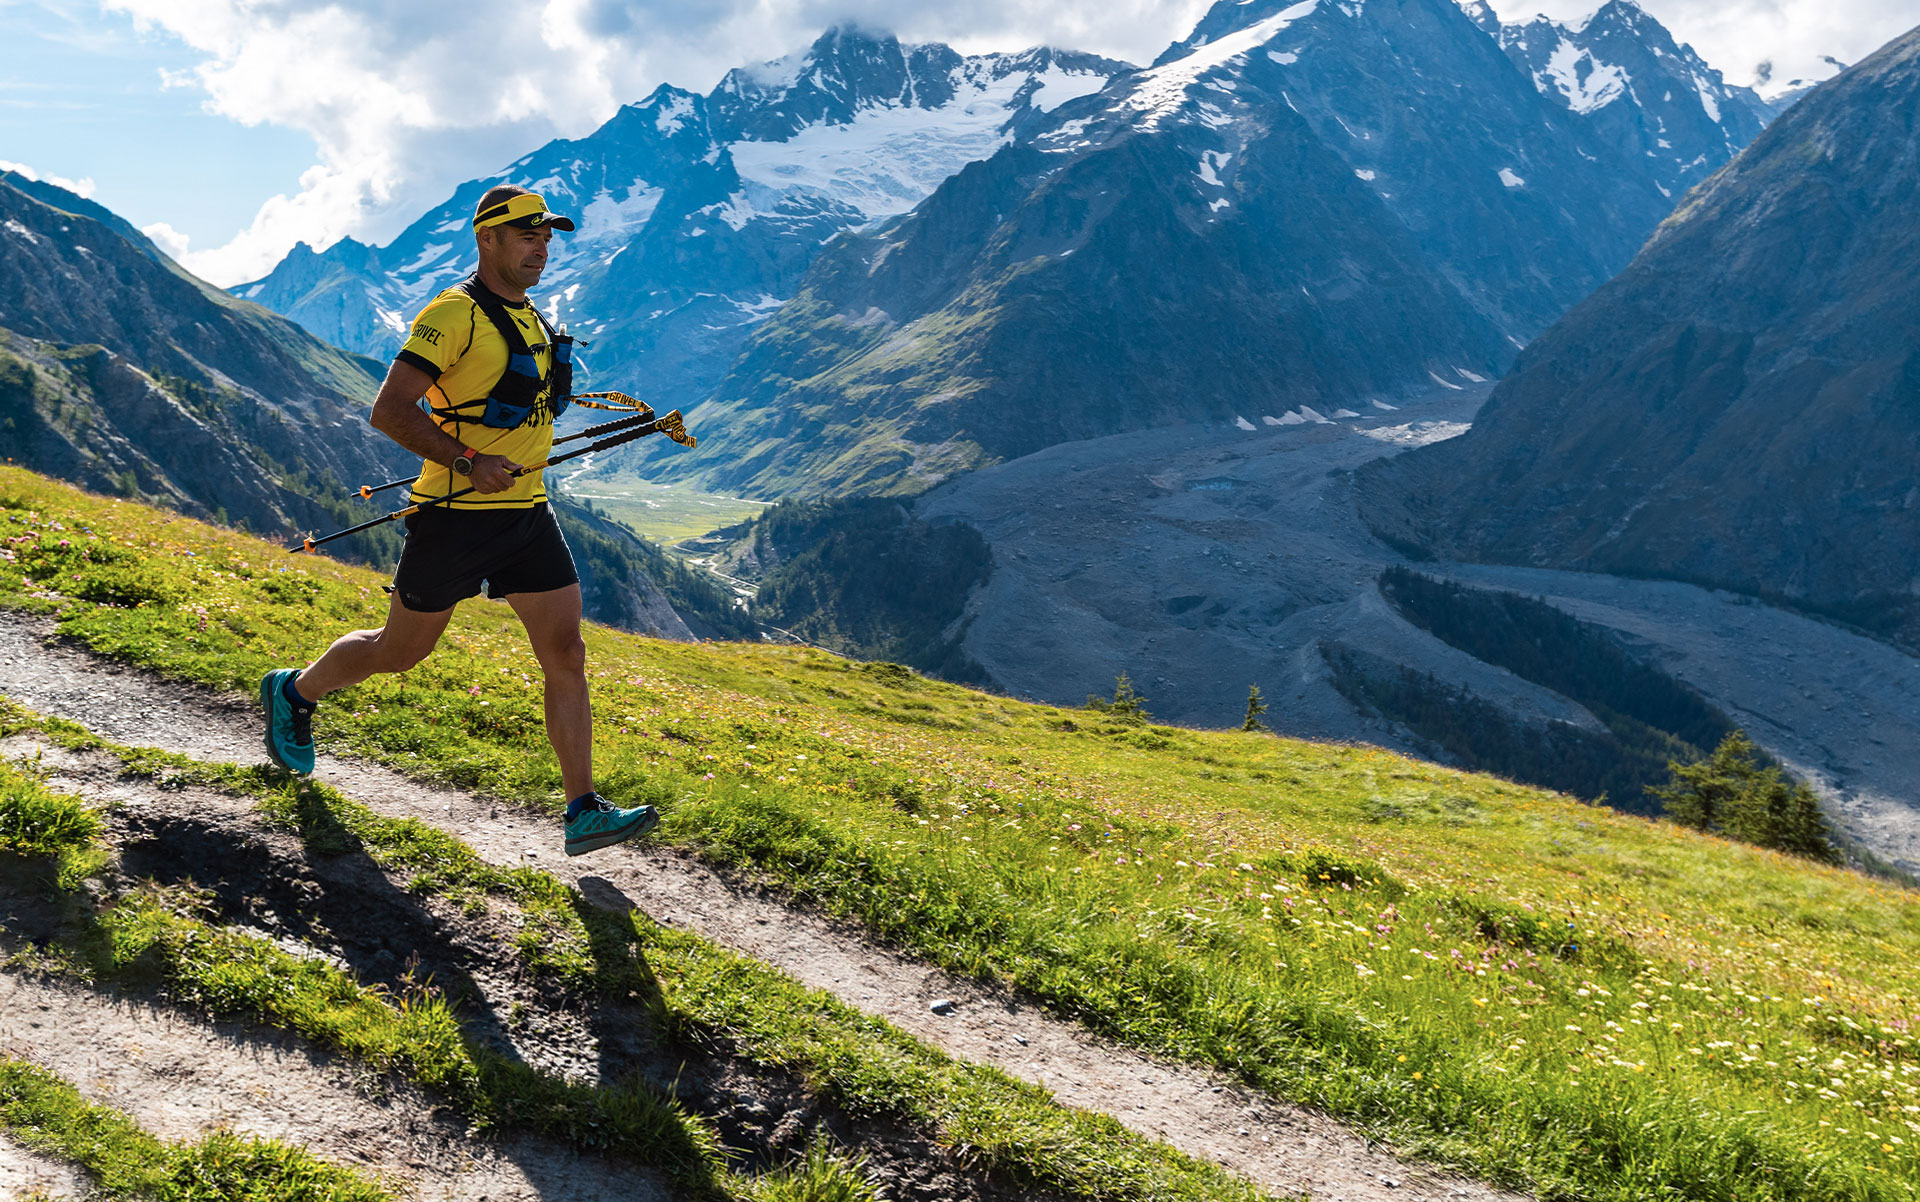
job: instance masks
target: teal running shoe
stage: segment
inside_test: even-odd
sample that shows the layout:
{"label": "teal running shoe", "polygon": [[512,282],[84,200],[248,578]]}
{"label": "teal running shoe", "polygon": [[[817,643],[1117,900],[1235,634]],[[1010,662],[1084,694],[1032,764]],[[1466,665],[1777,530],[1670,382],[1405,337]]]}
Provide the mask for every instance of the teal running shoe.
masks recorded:
{"label": "teal running shoe", "polygon": [[579,855],[648,833],[657,825],[660,816],[652,805],[623,810],[595,792],[587,806],[565,823],[565,851],[570,856]]}
{"label": "teal running shoe", "polygon": [[275,763],[292,772],[304,775],[311,774],[314,768],[315,756],[311,725],[314,706],[295,706],[286,695],[285,686],[289,679],[298,675],[298,669],[281,669],[268,672],[260,683],[260,695],[266,718],[265,743],[268,753]]}

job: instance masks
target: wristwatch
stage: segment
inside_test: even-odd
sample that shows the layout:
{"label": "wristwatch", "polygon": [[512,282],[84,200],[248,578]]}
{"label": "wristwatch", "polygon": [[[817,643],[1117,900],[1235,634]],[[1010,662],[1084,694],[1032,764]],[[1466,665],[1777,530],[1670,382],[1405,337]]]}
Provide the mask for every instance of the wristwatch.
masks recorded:
{"label": "wristwatch", "polygon": [[469,476],[474,466],[473,461],[478,452],[473,448],[467,447],[457,456],[453,460],[450,466],[453,472],[462,476]]}

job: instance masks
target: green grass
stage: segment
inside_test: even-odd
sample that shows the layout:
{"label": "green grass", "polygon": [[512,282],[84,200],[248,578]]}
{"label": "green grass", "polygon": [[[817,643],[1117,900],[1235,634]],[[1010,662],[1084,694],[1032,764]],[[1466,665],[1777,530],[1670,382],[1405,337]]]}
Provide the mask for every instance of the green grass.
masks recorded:
{"label": "green grass", "polygon": [[[1912,892],[1881,882],[1367,748],[1116,723],[1095,714],[1020,703],[805,649],[721,644],[687,647],[590,630],[601,788],[619,800],[661,804],[663,837],[757,872],[939,964],[1016,985],[1133,1046],[1221,1066],[1280,1096],[1323,1107],[1400,1146],[1557,1198],[1910,1199],[1920,1178],[1920,1071],[1912,1029],[1920,1014],[1920,911]],[[379,577],[126,504],[100,501],[17,472],[0,474],[0,526],[33,551],[31,578],[0,562],[0,594],[58,614],[62,631],[108,654],[184,679],[248,692],[265,667],[308,660],[338,630],[379,622]],[[321,708],[320,741],[443,782],[549,808],[559,805],[557,771],[540,730],[538,676],[521,634],[501,606],[465,605],[433,659],[403,676],[369,682]],[[192,600],[86,601],[92,551],[141,550],[125,588]]]}
{"label": "green grass", "polygon": [[591,501],[596,510],[653,542],[671,545],[759,515],[768,507],[766,503],[705,492],[687,484],[654,482],[608,466],[571,482],[565,490],[568,497],[581,502]]}
{"label": "green grass", "polygon": [[[1046,1092],[989,1069],[959,1062],[763,964],[637,914],[610,914],[543,872],[491,867],[458,839],[414,820],[385,818],[324,785],[271,769],[204,763],[150,748],[124,748],[92,741],[121,758],[128,771],[171,788],[197,784],[255,796],[267,818],[295,830],[317,856],[362,852],[386,870],[408,877],[411,892],[471,902],[483,894],[515,903],[527,921],[510,948],[530,971],[549,975],[576,992],[641,999],[667,1031],[704,1043],[724,1045],[757,1065],[793,1071],[852,1114],[903,1119],[923,1126],[978,1167],[1085,1199],[1254,1199],[1258,1194],[1220,1172],[1132,1134],[1108,1118],[1060,1108]],[[95,979],[164,985],[175,1000],[218,1014],[257,1018],[438,1091],[487,1127],[529,1126],[579,1143],[582,1137],[688,1174],[698,1167],[747,1197],[860,1196],[852,1163],[821,1153],[766,1183],[729,1173],[705,1129],[644,1089],[596,1089],[562,1084],[468,1045],[452,1008],[428,991],[395,998],[366,988],[321,961],[299,959],[262,940],[205,922],[188,892],[150,890],[123,897],[96,921],[80,956]],[[0,730],[31,729],[39,716],[0,698]],[[83,741],[70,723],[59,725],[64,738]],[[0,779],[17,770],[0,760]]]}
{"label": "green grass", "polygon": [[101,867],[105,858],[99,842],[103,824],[97,813],[75,798],[46,791],[33,773],[9,765],[0,768],[0,867],[10,857],[26,860],[51,860],[58,886],[69,889]]}
{"label": "green grass", "polygon": [[109,1198],[144,1198],[159,1202],[389,1202],[397,1196],[350,1170],[334,1166],[282,1141],[252,1139],[219,1130],[194,1143],[166,1143],[147,1133],[122,1112],[85,1101],[73,1086],[49,1072],[12,1057],[0,1055],[0,1129],[26,1148],[75,1164],[87,1172],[101,1194]]}

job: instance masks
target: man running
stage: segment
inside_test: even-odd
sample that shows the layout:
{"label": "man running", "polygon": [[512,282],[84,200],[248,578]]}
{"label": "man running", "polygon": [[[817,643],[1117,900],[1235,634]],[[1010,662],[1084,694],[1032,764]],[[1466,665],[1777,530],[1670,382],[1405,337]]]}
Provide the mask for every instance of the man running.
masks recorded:
{"label": "man running", "polygon": [[544,676],[546,731],[559,762],[566,796],[565,848],[573,856],[644,834],[659,821],[653,806],[620,809],[593,791],[592,720],[581,633],[582,597],[574,562],[547,501],[540,470],[515,476],[521,465],[544,462],[552,444],[554,421],[571,393],[571,339],[553,330],[526,297],[544,271],[553,230],[573,231],[572,219],[549,212],[542,196],[518,187],[498,186],[482,196],[472,221],[479,267],[466,281],[442,292],[421,312],[378,393],[370,418],[375,428],[425,460],[409,499],[424,503],[471,486],[465,496],[410,515],[384,627],[345,634],[308,668],[274,670],[261,681],[268,752],[284,768],[304,775],[314,768],[311,716],[322,697],[379,673],[402,672],[425,660],[448,625],[456,603],[481,593],[504,598],[524,625]]}

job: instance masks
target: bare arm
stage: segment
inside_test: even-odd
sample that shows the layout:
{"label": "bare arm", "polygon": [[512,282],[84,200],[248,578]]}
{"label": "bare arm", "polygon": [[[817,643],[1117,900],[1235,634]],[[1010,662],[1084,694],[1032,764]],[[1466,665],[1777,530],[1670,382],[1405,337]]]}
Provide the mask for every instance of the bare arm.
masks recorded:
{"label": "bare arm", "polygon": [[[376,398],[370,418],[371,425],[403,447],[429,461],[448,465],[467,448],[443,431],[417,404],[434,382],[423,370],[402,361],[393,362]],[[479,493],[501,492],[513,484],[508,473],[520,467],[502,455],[477,455],[470,480]]]}

